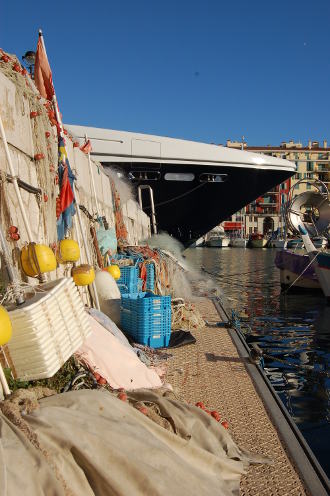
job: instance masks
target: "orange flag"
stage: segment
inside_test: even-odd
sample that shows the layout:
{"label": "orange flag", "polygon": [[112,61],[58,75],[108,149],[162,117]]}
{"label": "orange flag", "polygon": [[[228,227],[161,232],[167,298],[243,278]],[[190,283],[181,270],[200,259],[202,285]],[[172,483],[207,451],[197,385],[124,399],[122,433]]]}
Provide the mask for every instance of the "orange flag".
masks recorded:
{"label": "orange flag", "polygon": [[52,73],[49,64],[47,56],[42,42],[41,35],[39,35],[35,60],[34,79],[35,84],[41,95],[43,97],[46,99],[51,100],[55,93],[52,78]]}

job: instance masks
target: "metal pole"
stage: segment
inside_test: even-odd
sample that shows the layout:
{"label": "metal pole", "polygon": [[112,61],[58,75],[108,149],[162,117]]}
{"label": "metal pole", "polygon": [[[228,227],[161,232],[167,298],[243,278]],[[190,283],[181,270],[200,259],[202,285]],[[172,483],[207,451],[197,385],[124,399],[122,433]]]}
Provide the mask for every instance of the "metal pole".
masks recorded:
{"label": "metal pole", "polygon": [[141,194],[142,189],[148,189],[149,191],[151,206],[151,217],[153,229],[154,234],[157,234],[157,228],[155,212],[154,200],[153,195],[153,191],[150,185],[140,185],[138,188],[138,197],[140,208],[143,209],[142,202],[142,192]]}

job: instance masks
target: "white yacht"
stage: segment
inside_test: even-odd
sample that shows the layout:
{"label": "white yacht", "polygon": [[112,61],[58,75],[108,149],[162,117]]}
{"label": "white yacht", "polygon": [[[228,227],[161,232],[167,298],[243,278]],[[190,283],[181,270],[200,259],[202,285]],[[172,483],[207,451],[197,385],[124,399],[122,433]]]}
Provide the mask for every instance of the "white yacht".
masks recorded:
{"label": "white yacht", "polygon": [[228,247],[230,242],[230,238],[226,235],[223,228],[219,227],[210,231],[206,238],[206,246],[213,247]]}
{"label": "white yacht", "polygon": [[[138,186],[152,188],[158,229],[167,232],[181,241],[187,247],[221,222],[264,193],[294,174],[296,167],[294,163],[283,159],[216,145],[158,136],[67,124],[66,129],[82,143],[86,134],[92,146],[91,155],[105,167],[117,168],[131,181]],[[147,197],[148,191],[142,191],[143,207],[147,214],[151,213],[151,203]]]}

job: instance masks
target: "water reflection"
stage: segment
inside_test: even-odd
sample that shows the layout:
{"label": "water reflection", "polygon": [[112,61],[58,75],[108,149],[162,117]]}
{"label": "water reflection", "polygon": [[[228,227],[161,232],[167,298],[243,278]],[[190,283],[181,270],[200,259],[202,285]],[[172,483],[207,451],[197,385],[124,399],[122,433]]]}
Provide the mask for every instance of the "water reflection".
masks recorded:
{"label": "water reflection", "polygon": [[217,249],[199,248],[187,250],[186,257],[195,268],[203,267],[223,289],[231,308],[247,318],[252,331],[249,341],[257,342],[269,358],[265,362],[265,369],[272,384],[313,450],[326,472],[330,477],[330,458],[327,453],[330,440],[330,309],[321,295],[303,294],[296,295],[290,294],[281,295],[278,270],[274,266],[275,250],[243,249]]}

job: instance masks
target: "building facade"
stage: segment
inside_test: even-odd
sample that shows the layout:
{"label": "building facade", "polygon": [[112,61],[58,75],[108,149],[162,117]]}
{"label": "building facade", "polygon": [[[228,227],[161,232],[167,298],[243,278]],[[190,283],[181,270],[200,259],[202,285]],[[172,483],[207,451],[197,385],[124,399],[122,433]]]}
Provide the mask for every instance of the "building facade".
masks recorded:
{"label": "building facade", "polygon": [[329,190],[330,184],[330,149],[324,140],[322,146],[316,141],[309,141],[307,146],[303,146],[302,143],[296,143],[293,141],[283,142],[278,146],[250,146],[245,142],[227,140],[226,146],[277,157],[289,160],[296,163],[297,170],[295,175],[281,184],[277,186],[245,207],[245,215],[238,213],[224,223],[224,227],[226,231],[232,232],[239,229],[238,224],[244,223],[245,233],[249,235],[256,232],[264,234],[268,234],[278,229],[282,230],[284,226],[284,221],[283,216],[284,210],[284,206],[287,201],[290,190],[292,187],[292,194],[299,194],[307,190],[311,189],[311,185],[305,182],[298,182],[305,179],[317,178],[323,182]]}

